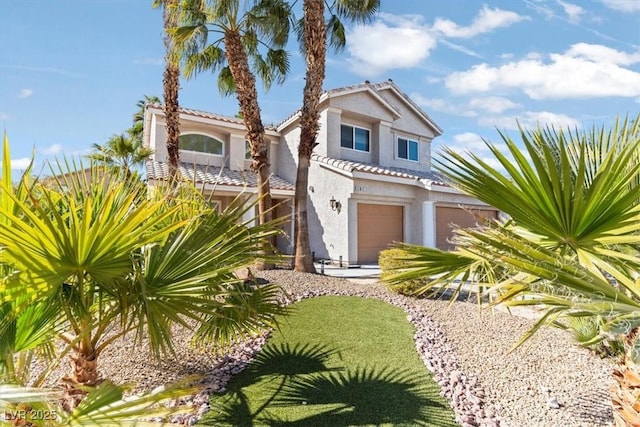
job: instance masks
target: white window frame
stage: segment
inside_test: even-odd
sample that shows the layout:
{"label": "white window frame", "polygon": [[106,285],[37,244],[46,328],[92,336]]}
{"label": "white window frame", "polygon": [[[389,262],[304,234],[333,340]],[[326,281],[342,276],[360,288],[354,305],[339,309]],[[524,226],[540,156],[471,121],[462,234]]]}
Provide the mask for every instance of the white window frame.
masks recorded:
{"label": "white window frame", "polygon": [[[354,125],[347,123],[341,123],[340,130],[341,134],[340,139],[340,147],[343,149],[347,149],[359,152],[366,153],[371,153],[371,129],[368,129],[361,126]],[[366,150],[357,149],[355,146],[356,141],[355,138],[355,129],[359,129],[367,131],[368,139],[367,141],[368,149]],[[352,141],[353,147],[344,147],[342,144],[342,126],[352,127]]]}
{"label": "white window frame", "polygon": [[244,148],[245,146],[245,151],[244,160],[252,160],[251,150],[250,147],[250,143],[249,141],[245,139],[245,143]]}
{"label": "white window frame", "polygon": [[202,155],[220,157],[225,157],[225,143],[224,139],[214,135],[202,132],[195,132],[193,131],[191,132],[180,133],[179,137],[191,135],[199,135],[203,136],[219,141],[222,145],[221,154],[210,153],[208,152],[196,151],[180,148],[180,150],[198,155]]}
{"label": "white window frame", "polygon": [[[401,136],[397,136],[396,138],[395,155],[396,159],[404,160],[412,162],[419,163],[420,159],[420,144],[419,140],[415,139],[411,139],[410,137]],[[401,157],[399,153],[399,145],[401,139],[407,141],[407,157]],[[410,158],[410,143],[416,143],[416,149],[417,159],[415,160]]]}

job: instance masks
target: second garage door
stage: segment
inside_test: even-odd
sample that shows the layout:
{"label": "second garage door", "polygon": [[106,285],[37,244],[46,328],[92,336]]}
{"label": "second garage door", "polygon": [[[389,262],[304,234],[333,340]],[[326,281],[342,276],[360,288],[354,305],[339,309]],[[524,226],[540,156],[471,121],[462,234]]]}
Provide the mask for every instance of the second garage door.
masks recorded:
{"label": "second garage door", "polygon": [[357,220],[358,264],[378,264],[378,252],[385,249],[394,242],[399,242],[403,241],[403,207],[395,205],[385,205],[365,204],[359,203],[357,210]]}
{"label": "second garage door", "polygon": [[438,249],[447,250],[451,250],[455,247],[449,242],[453,236],[453,230],[452,223],[459,227],[468,228],[474,228],[478,222],[477,215],[486,218],[496,218],[498,213],[494,210],[486,209],[474,209],[466,210],[461,208],[436,206],[436,245]]}

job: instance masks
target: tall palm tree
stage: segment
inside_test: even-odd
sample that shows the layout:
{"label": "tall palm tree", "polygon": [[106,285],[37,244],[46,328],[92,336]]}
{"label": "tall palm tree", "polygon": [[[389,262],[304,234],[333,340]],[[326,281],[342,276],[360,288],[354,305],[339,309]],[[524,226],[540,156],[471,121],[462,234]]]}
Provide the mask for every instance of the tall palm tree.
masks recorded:
{"label": "tall palm tree", "polygon": [[640,425],[640,265],[640,115],[634,120],[616,124],[611,130],[595,129],[583,132],[542,129],[520,132],[526,156],[509,136],[501,135],[514,161],[509,160],[496,146],[487,145],[504,171],[494,168],[473,153],[465,156],[447,148],[438,167],[457,188],[497,208],[506,214],[507,219],[485,223],[478,229],[456,230],[456,249],[451,252],[411,245],[402,245],[408,255],[398,273],[387,279],[393,284],[409,279],[424,279],[425,285],[421,292],[470,282],[482,291],[488,288],[488,296],[509,306],[541,306],[545,313],[521,341],[525,340],[543,325],[565,326],[563,319],[591,317],[599,327],[599,334],[592,343],[612,337],[622,338],[626,345],[626,355],[615,375],[618,384],[613,397],[617,425]]}
{"label": "tall palm tree", "polygon": [[[273,82],[282,83],[289,68],[288,55],[284,48],[288,40],[291,15],[290,5],[285,0],[266,0],[248,1],[234,0],[224,1],[202,0],[189,0],[184,3],[185,24],[173,33],[184,61],[184,73],[187,78],[206,71],[218,71],[218,88],[224,96],[236,93],[241,115],[245,125],[252,158],[251,169],[257,174],[260,224],[268,223],[271,219],[270,166],[264,128],[261,115],[256,84],[256,76],[260,77],[267,91]],[[217,36],[210,40],[211,35]]]}
{"label": "tall palm tree", "polygon": [[308,195],[308,173],[313,149],[317,144],[316,140],[319,127],[319,102],[325,75],[327,29],[329,29],[329,44],[338,51],[346,44],[344,27],[340,19],[358,22],[368,22],[379,9],[380,0],[334,0],[329,8],[330,18],[325,22],[325,0],[304,0],[302,21],[298,24],[298,35],[307,65],[300,122],[301,128],[295,189],[294,204],[295,218],[294,231],[295,237],[293,266],[295,271],[315,272],[309,240],[307,211]]}
{"label": "tall palm tree", "polygon": [[179,150],[179,138],[180,134],[179,125],[179,100],[178,102],[180,73],[179,62],[174,51],[172,40],[170,34],[173,28],[177,27],[178,21],[178,6],[179,0],[165,0],[163,7],[163,22],[165,34],[164,38],[165,50],[165,70],[163,76],[163,91],[165,114],[165,122],[167,138],[166,145],[168,155],[169,175],[169,181],[174,183],[178,180]]}
{"label": "tall palm tree", "polygon": [[154,0],[153,5],[155,7],[161,6],[163,14],[164,42],[165,52],[165,69],[163,75],[163,90],[166,136],[166,146],[168,155],[169,177],[169,183],[174,184],[177,182],[179,170],[179,139],[180,133],[179,126],[179,88],[180,74],[179,59],[171,35],[172,31],[179,26],[180,4],[180,0]]}

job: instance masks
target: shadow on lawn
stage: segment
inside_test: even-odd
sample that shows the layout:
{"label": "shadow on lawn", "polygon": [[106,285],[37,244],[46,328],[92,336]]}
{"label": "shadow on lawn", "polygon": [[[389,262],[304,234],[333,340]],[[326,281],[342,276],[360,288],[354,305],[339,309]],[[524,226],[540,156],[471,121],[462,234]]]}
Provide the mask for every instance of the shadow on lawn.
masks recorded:
{"label": "shadow on lawn", "polygon": [[[202,424],[245,426],[263,425],[276,426],[334,426],[383,424],[402,425],[451,425],[451,420],[437,420],[432,418],[443,405],[429,399],[425,390],[412,378],[410,373],[397,370],[356,368],[328,368],[325,363],[330,356],[339,352],[319,346],[299,346],[292,348],[285,343],[278,347],[266,346],[246,371],[241,374],[230,383],[227,393],[219,398]],[[269,397],[257,408],[251,405],[243,388],[261,381],[269,381]],[[292,413],[297,411],[296,422],[280,418],[276,413],[282,408],[291,408]]]}

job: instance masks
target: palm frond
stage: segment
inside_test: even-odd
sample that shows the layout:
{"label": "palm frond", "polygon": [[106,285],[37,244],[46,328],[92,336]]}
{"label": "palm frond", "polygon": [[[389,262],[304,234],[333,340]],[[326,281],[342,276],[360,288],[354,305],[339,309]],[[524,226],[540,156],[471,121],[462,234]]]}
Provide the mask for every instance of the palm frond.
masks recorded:
{"label": "palm frond", "polygon": [[335,14],[350,21],[363,24],[369,22],[375,16],[379,9],[380,5],[380,0],[334,0],[333,7],[330,9],[335,9]]}
{"label": "palm frond", "polygon": [[341,21],[337,15],[332,15],[326,24],[328,37],[328,43],[335,51],[339,52],[343,50],[346,44],[346,34],[344,26]]}
{"label": "palm frond", "polygon": [[109,381],[105,381],[91,391],[80,404],[69,415],[63,414],[63,424],[71,426],[128,426],[132,425],[141,426],[157,426],[162,424],[155,422],[145,422],[140,420],[146,418],[161,417],[166,419],[171,415],[189,412],[193,409],[185,406],[169,407],[160,404],[165,401],[196,393],[198,389],[190,385],[194,378],[169,385],[140,396],[124,397],[123,393],[126,389],[117,386]]}

